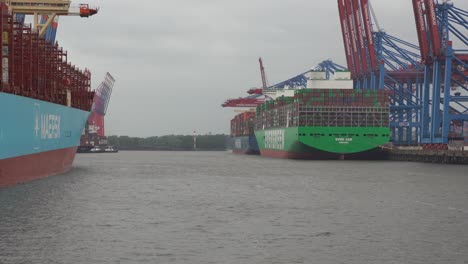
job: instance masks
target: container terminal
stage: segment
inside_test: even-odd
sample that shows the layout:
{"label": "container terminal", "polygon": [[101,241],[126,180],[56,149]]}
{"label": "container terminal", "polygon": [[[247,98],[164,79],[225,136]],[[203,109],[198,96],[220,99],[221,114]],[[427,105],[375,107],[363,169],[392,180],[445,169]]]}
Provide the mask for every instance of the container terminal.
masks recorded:
{"label": "container terminal", "polygon": [[[318,149],[324,152],[310,158],[324,158],[334,153],[345,159],[352,152],[337,146],[351,146],[356,140],[355,135],[361,136],[359,146],[370,144],[374,147],[363,151],[380,150],[384,158],[396,160],[468,164],[468,11],[459,8],[451,1],[413,0],[407,4],[413,11],[418,43],[411,43],[392,33],[380,29],[376,14],[380,11],[374,10],[369,0],[337,0],[337,5],[346,60],[346,67],[329,60],[323,61],[311,70],[272,86],[267,84],[263,60],[259,60],[263,87],[248,90],[249,96],[228,100],[221,106],[245,108],[256,113],[256,132],[245,131],[241,136],[256,136],[256,141],[251,140],[249,148],[254,149],[259,148],[271,153],[284,148],[284,144],[292,144],[301,147],[313,147],[305,153],[310,154]],[[371,91],[385,95],[388,100],[388,108],[382,105],[379,114],[387,111],[386,122],[380,122],[377,127],[388,130],[388,140],[384,140],[387,133],[353,133],[356,124],[369,127],[358,120],[370,120],[358,114],[359,111],[376,111],[364,109],[370,106],[355,101],[356,94],[349,93],[348,88],[366,94]],[[298,93],[313,93],[306,102],[312,112],[306,117],[293,110]],[[326,137],[335,137],[335,141],[348,141],[348,144],[323,147]],[[331,116],[335,122],[341,122],[341,133],[329,132],[330,127],[340,127],[329,120]],[[278,155],[283,157],[296,158],[300,153],[297,148],[286,155]],[[334,98],[343,97],[333,102],[324,98],[325,88]],[[297,128],[293,133],[293,139],[284,135],[292,126]],[[266,108],[275,109],[268,114],[272,120],[267,122],[264,118]],[[239,140],[239,133],[232,133],[233,141]],[[318,126],[329,131],[317,131]],[[268,138],[269,142],[266,147],[263,141]],[[336,110],[323,110],[332,106]],[[278,104],[282,104],[282,110],[277,109]],[[284,105],[292,109],[284,111]],[[302,119],[307,118],[306,124]]]}

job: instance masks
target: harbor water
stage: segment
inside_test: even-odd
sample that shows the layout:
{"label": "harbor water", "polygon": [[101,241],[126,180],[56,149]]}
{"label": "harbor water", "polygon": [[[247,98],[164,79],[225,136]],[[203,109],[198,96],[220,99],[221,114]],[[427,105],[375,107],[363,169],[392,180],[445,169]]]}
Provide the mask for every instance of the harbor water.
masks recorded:
{"label": "harbor water", "polygon": [[318,263],[322,264],[351,263],[412,263],[416,264],[443,263],[468,264],[468,174],[466,166],[382,161],[297,161],[238,155],[225,152],[121,152],[114,154],[82,154],[77,156],[73,170],[66,174],[0,190],[0,263],[217,263]]}

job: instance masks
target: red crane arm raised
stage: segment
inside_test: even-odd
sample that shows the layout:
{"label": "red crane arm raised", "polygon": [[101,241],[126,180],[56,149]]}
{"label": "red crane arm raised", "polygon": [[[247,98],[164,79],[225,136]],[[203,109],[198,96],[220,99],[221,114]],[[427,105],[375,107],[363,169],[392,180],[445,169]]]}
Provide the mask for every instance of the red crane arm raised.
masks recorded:
{"label": "red crane arm raised", "polygon": [[348,28],[350,28],[350,39],[352,46],[351,44],[353,51],[353,59],[355,66],[355,74],[359,77],[362,73],[362,68],[359,55],[358,54],[358,46],[356,42],[357,40],[357,34],[353,19],[353,11],[351,3],[351,0],[345,0],[345,8],[347,20]]}
{"label": "red crane arm raised", "polygon": [[360,9],[359,4],[359,0],[354,0],[352,1],[353,7],[354,19],[356,31],[358,37],[357,42],[359,44],[360,52],[360,60],[362,67],[362,72],[363,74],[367,73],[368,69],[367,53],[364,40],[362,28],[362,22]]}
{"label": "red crane arm raised", "polygon": [[371,21],[369,13],[369,5],[368,0],[361,0],[361,9],[364,22],[364,27],[366,35],[367,42],[370,61],[372,71],[377,71],[378,69],[378,64],[376,55],[375,50],[372,27]]}
{"label": "red crane arm raised", "polygon": [[439,31],[437,19],[436,14],[436,9],[433,0],[424,0],[426,11],[427,24],[430,32],[432,48],[433,49],[433,53],[436,57],[440,57],[442,54],[441,39]]}
{"label": "red crane arm raised", "polygon": [[259,58],[260,69],[261,73],[262,83],[262,88],[265,89],[267,88],[267,84],[266,79],[265,70],[263,64],[262,58]]}
{"label": "red crane arm raised", "polygon": [[351,76],[353,77],[355,73],[354,66],[350,36],[350,34],[347,22],[346,16],[346,12],[344,2],[344,0],[338,0],[338,7],[342,32],[343,39],[345,50],[348,68],[351,72]]}
{"label": "red crane arm raised", "polygon": [[412,0],[413,2],[413,7],[416,25],[416,27],[420,50],[421,56],[423,63],[428,62],[430,57],[429,54],[429,49],[426,32],[427,32],[425,21],[423,6],[423,4],[422,0]]}

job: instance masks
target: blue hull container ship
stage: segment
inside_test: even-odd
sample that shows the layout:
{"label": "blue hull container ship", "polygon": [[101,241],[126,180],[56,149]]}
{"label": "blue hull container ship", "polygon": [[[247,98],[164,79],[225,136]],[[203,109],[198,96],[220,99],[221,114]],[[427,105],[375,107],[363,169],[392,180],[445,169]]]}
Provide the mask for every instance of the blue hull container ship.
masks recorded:
{"label": "blue hull container ship", "polygon": [[84,126],[91,110],[94,93],[90,87],[90,72],[86,70],[81,70],[67,62],[67,54],[61,47],[46,40],[30,27],[18,22],[6,4],[0,2],[0,42],[2,46],[2,67],[0,94],[0,188],[17,184],[65,172],[71,168]]}

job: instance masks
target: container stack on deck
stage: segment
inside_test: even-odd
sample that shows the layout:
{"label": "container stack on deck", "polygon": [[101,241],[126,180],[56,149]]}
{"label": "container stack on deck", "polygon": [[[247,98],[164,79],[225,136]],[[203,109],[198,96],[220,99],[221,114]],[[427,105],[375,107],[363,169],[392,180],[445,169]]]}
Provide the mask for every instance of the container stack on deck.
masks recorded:
{"label": "container stack on deck", "polygon": [[252,134],[253,132],[254,120],[255,116],[255,112],[246,112],[236,115],[231,121],[231,136],[233,137],[248,136]]}
{"label": "container stack on deck", "polygon": [[231,121],[231,144],[234,152],[241,154],[258,154],[258,145],[254,135],[255,117],[255,112],[251,111],[247,111],[239,114],[234,117]]}
{"label": "container stack on deck", "polygon": [[38,33],[34,32],[30,26],[26,26],[22,23],[14,22],[13,15],[8,13],[8,7],[1,2],[0,7],[1,16],[0,23],[0,42],[2,46],[2,73],[0,77],[2,85],[0,91],[26,97],[50,102],[84,110],[89,110],[91,106],[94,94],[91,90],[90,73],[88,70],[81,70],[70,64],[67,60],[67,52],[57,45],[48,42],[43,38],[39,37]]}
{"label": "container stack on deck", "polygon": [[294,97],[279,97],[275,100],[269,101],[257,107],[256,120],[256,129],[263,129],[279,127],[314,126],[321,126],[325,127],[334,126],[349,127],[372,126],[377,126],[384,127],[389,125],[388,112],[389,103],[388,96],[384,91],[368,90],[326,89],[304,89],[295,91]]}

